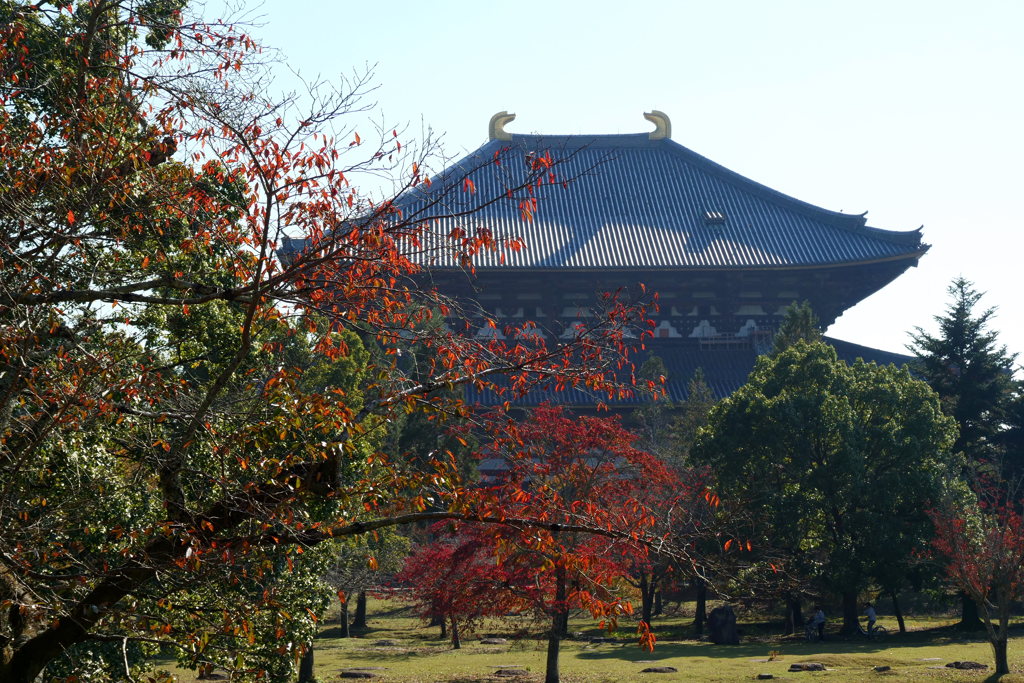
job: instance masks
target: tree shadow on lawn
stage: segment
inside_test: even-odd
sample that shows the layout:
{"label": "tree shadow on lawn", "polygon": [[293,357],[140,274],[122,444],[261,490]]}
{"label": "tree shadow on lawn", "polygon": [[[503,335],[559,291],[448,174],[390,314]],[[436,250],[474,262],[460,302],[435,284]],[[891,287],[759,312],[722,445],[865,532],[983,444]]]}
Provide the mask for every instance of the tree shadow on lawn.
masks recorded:
{"label": "tree shadow on lawn", "polygon": [[338,655],[348,660],[371,660],[376,664],[386,665],[423,659],[452,652],[450,648],[439,647],[435,648],[427,647],[405,647],[401,646],[385,648],[381,647],[375,647],[368,642],[365,647],[339,652]]}
{"label": "tree shadow on lawn", "polygon": [[[350,628],[351,635],[347,638],[342,635],[343,631],[340,625],[321,629],[315,638],[321,639],[356,640],[371,638],[392,639],[399,637],[404,640],[410,640],[418,642],[451,642],[448,638],[440,638],[436,627],[429,627],[429,631],[421,629],[397,629],[384,626],[380,627]],[[398,631],[402,632],[400,636],[395,636]]]}
{"label": "tree shadow on lawn", "polygon": [[[679,642],[660,639],[653,653],[629,645],[585,650],[575,653],[580,659],[617,659],[634,662],[640,660],[658,661],[664,659],[697,657],[731,659],[766,658],[771,650],[783,650],[787,657],[810,658],[829,655],[873,655],[889,649],[919,648],[963,645],[980,643],[989,644],[985,631],[966,633],[950,627],[940,627],[933,629],[893,634],[871,640],[860,638],[849,638],[836,635],[823,642],[809,642],[793,639],[763,637],[736,645],[720,645],[692,640]],[[1019,625],[1011,629],[1010,638],[1024,636],[1024,627]]]}

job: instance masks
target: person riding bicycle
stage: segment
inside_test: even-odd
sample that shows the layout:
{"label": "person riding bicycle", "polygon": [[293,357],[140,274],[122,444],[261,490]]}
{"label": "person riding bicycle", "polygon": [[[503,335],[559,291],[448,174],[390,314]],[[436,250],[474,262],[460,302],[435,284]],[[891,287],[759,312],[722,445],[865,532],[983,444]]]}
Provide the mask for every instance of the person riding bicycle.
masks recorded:
{"label": "person riding bicycle", "polygon": [[867,634],[870,636],[874,631],[877,618],[876,612],[874,606],[870,602],[865,604],[866,609],[864,613],[867,618]]}

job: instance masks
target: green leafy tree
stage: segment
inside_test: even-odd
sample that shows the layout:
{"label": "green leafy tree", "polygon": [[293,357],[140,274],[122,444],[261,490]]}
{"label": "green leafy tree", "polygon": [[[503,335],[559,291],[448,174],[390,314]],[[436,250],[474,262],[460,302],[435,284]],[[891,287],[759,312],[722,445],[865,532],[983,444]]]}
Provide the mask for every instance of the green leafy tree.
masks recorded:
{"label": "green leafy tree", "polygon": [[952,420],[941,413],[937,396],[924,383],[912,378],[907,370],[858,362],[851,366],[838,360],[834,350],[826,344],[799,342],[773,357],[760,357],[747,383],[713,410],[694,453],[694,459],[712,466],[723,495],[743,505],[758,523],[761,543],[781,549],[804,577],[842,595],[844,630],[855,630],[858,618],[857,597],[872,577],[879,554],[889,561],[909,554],[928,540],[931,526],[924,510],[941,495],[957,461],[949,453],[956,432]]}

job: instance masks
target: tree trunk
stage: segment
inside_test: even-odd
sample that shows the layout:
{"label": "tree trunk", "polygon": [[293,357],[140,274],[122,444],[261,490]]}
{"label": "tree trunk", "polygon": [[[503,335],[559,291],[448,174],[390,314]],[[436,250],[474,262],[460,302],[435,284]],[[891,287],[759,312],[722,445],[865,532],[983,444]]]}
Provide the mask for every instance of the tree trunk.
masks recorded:
{"label": "tree trunk", "polygon": [[639,589],[641,594],[641,619],[649,625],[652,619],[654,610],[654,598],[656,590],[656,584],[650,581],[648,576],[645,574],[641,576]]}
{"label": "tree trunk", "polygon": [[359,591],[357,598],[357,601],[355,613],[352,624],[352,628],[367,629],[367,597],[365,591]]}
{"label": "tree trunk", "polygon": [[660,616],[664,613],[664,608],[662,592],[658,589],[654,594],[654,616]]}
{"label": "tree trunk", "polygon": [[804,620],[801,601],[798,596],[790,595],[786,597],[786,623],[787,635],[794,634],[803,634]]}
{"label": "tree trunk", "polygon": [[461,649],[461,641],[457,619],[455,617],[451,617],[451,633],[452,643],[453,649]]}
{"label": "tree trunk", "polygon": [[339,620],[341,628],[341,633],[340,637],[345,638],[349,638],[351,635],[349,617],[349,604],[346,594],[346,599],[341,602],[341,611]]}
{"label": "tree trunk", "polygon": [[447,620],[442,617],[439,621],[440,631],[439,638],[443,640],[447,639],[448,635],[447,630]]}
{"label": "tree trunk", "polygon": [[555,594],[552,612],[551,629],[549,633],[546,666],[545,683],[560,683],[559,660],[560,641],[563,636],[563,627],[567,623],[568,611],[566,603],[566,571],[564,565],[558,560],[555,569]]}
{"label": "tree trunk", "polygon": [[312,640],[308,645],[306,650],[301,659],[299,671],[298,683],[311,683],[314,679],[314,651]]}
{"label": "tree trunk", "polygon": [[707,584],[702,578],[696,578],[695,583],[697,594],[694,621],[693,623],[695,631],[698,635],[702,634],[707,620],[706,601],[707,603]]}
{"label": "tree trunk", "polygon": [[859,631],[859,616],[857,599],[859,593],[855,591],[846,591],[842,593],[842,613],[843,621],[841,631],[842,635],[856,635]]}
{"label": "tree trunk", "polygon": [[965,593],[961,593],[962,609],[962,617],[960,622],[955,625],[956,628],[963,630],[978,630],[984,627],[979,615],[978,605]]}
{"label": "tree trunk", "polygon": [[900,633],[907,633],[903,614],[899,605],[897,593],[894,589],[890,593],[893,605],[893,611],[898,623]]}
{"label": "tree trunk", "polygon": [[569,611],[566,607],[562,612],[560,616],[559,629],[559,635],[560,639],[564,639],[568,638],[569,632]]}
{"label": "tree trunk", "polygon": [[1011,672],[1008,665],[1007,646],[1007,634],[1004,629],[996,638],[991,641],[995,659],[995,674],[997,677]]}

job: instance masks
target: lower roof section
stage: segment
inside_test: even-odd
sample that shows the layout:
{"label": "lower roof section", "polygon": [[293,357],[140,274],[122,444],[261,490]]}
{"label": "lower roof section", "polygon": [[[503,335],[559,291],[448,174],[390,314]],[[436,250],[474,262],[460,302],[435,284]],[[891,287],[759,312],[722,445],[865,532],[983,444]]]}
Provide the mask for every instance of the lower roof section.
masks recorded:
{"label": "lower roof section", "polygon": [[[689,340],[668,342],[654,340],[647,344],[647,352],[660,358],[664,363],[668,374],[666,387],[669,398],[675,403],[688,399],[688,386],[698,369],[702,370],[705,381],[717,399],[727,397],[745,383],[759,354],[750,346],[710,346]],[[604,404],[611,408],[627,408],[641,405],[649,401],[641,394],[630,398],[609,400],[607,396],[579,389],[556,390],[539,388],[532,390],[526,397],[512,402],[516,407],[528,407],[547,403],[585,408]],[[840,360],[852,363],[858,359],[883,365],[891,364],[899,366],[912,362],[913,356],[889,352],[825,336],[824,341],[833,346]],[[467,401],[477,405],[496,406],[501,404],[508,398],[489,391],[480,391],[470,388],[465,396]],[[635,362],[641,363],[644,358],[638,357]]]}

